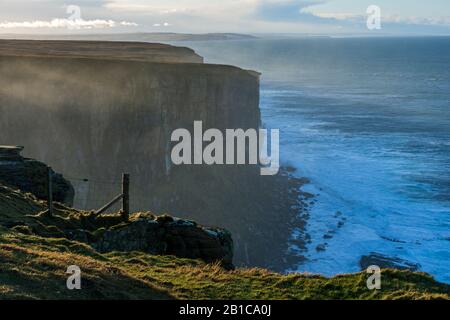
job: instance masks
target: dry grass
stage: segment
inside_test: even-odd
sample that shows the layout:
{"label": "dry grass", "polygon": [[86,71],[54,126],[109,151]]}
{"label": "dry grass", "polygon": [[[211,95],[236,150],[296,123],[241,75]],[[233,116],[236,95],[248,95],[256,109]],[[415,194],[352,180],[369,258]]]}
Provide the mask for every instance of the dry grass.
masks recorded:
{"label": "dry grass", "polygon": [[[226,271],[217,264],[208,265],[196,260],[182,259],[170,256],[154,256],[138,252],[99,254],[87,245],[62,239],[51,239],[15,233],[5,229],[0,229],[0,298],[7,299],[188,299],[382,299],[450,299],[450,287],[436,282],[426,274],[394,270],[384,270],[382,277],[382,290],[372,292],[366,288],[366,274],[362,273],[338,276],[330,279],[314,275],[302,274],[283,275],[260,269],[237,269],[233,271]],[[78,265],[82,271],[82,290],[66,290],[66,268],[71,265]]]}
{"label": "dry grass", "polygon": [[[171,295],[164,289],[156,287],[148,281],[136,278],[125,269],[116,266],[110,261],[83,244],[69,242],[63,239],[49,239],[4,233],[1,238],[0,249],[0,297],[4,299],[172,299]],[[82,290],[68,290],[66,286],[67,277],[66,270],[70,265],[78,265],[82,270]]]}
{"label": "dry grass", "polygon": [[[108,215],[98,216],[57,205],[55,216],[51,217],[42,212],[46,205],[29,195],[0,187],[0,299],[220,299],[414,299],[450,299],[450,286],[438,283],[429,275],[395,270],[384,270],[382,276],[382,289],[378,291],[369,291],[366,286],[367,274],[362,273],[343,275],[331,278],[305,274],[296,274],[284,275],[261,269],[238,269],[231,271],[224,270],[217,264],[209,265],[197,260],[185,259],[169,256],[155,256],[138,252],[100,254],[88,245],[66,239],[63,234],[58,238],[58,228],[73,229],[81,228],[95,232],[99,228],[123,223],[121,215]],[[66,288],[67,268],[72,265],[78,265],[82,271],[82,290],[71,291]],[[49,234],[44,237],[36,236],[33,230],[41,228]],[[158,219],[150,213],[141,213],[132,216],[131,220],[144,216]]]}

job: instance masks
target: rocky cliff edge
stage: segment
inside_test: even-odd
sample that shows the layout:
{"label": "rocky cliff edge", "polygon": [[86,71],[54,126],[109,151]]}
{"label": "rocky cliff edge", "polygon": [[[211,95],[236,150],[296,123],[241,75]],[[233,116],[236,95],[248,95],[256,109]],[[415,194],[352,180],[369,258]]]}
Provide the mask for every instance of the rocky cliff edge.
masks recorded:
{"label": "rocky cliff edge", "polygon": [[[46,172],[47,165],[32,159],[25,159],[20,156],[21,148],[2,146],[0,150],[0,226],[22,233],[50,238],[63,238],[87,244],[99,252],[103,253],[115,251],[126,252],[138,251],[159,255],[172,255],[184,258],[200,259],[209,263],[218,262],[226,268],[233,268],[232,262],[233,256],[233,242],[230,233],[224,229],[204,227],[193,221],[180,219],[167,215],[157,216],[149,212],[143,213],[136,213],[128,217],[122,213],[104,214],[97,214],[93,212],[84,212],[70,208],[58,202],[54,203],[54,213],[50,216],[42,191],[45,187],[46,181],[42,176],[42,171]],[[70,189],[71,185],[60,175],[54,174],[58,182]],[[55,194],[64,195],[64,189],[60,186]],[[33,180],[27,177],[38,177]],[[36,195],[40,196],[39,200]]]}

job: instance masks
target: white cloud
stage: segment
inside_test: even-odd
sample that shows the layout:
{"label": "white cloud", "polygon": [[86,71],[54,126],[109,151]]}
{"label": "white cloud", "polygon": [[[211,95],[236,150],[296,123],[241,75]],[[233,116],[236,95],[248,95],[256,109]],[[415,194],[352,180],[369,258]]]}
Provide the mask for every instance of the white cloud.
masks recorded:
{"label": "white cloud", "polygon": [[[382,22],[389,23],[411,25],[438,26],[450,26],[450,17],[423,17],[411,16],[389,15],[382,15]],[[317,13],[309,12],[314,15],[321,18],[330,19],[334,19],[342,21],[355,22],[363,22],[367,19],[367,15],[360,14],[346,13]]]}
{"label": "white cloud", "polygon": [[19,22],[4,22],[0,23],[0,29],[14,29],[18,28],[35,29],[41,28],[60,29],[64,28],[69,29],[88,29],[109,28],[113,28],[119,26],[137,26],[137,24],[132,22],[123,21],[121,22],[117,22],[113,20],[109,20],[97,19],[93,20],[75,19],[53,19],[48,21],[42,20],[29,21]]}
{"label": "white cloud", "polygon": [[170,24],[166,22],[164,23],[157,23],[153,24],[153,27],[166,27],[170,26]]}
{"label": "white cloud", "polygon": [[138,24],[134,22],[122,21],[120,23],[121,26],[135,27],[139,26]]}
{"label": "white cloud", "polygon": [[330,18],[338,20],[354,20],[363,18],[367,18],[367,16],[349,13],[316,13],[308,12],[318,17],[323,18]]}
{"label": "white cloud", "polygon": [[133,13],[147,15],[194,15],[205,16],[212,15],[225,17],[229,15],[240,15],[246,12],[253,10],[256,4],[263,0],[229,0],[225,1],[221,0],[179,0],[175,1],[161,0],[154,0],[150,1],[146,0],[109,0],[104,6],[105,8],[124,13]]}
{"label": "white cloud", "polygon": [[[31,1],[21,0],[0,0],[0,30],[19,28],[61,28],[84,29],[126,27],[130,28],[139,25],[139,31],[154,31],[153,27],[171,26],[170,30],[176,32],[240,32],[244,33],[257,32],[333,32],[338,28],[344,28],[346,32],[355,31],[366,31],[365,24],[367,17],[364,9],[360,6],[356,9],[351,6],[340,7],[334,4],[340,0],[190,0],[35,0]],[[429,28],[433,27],[446,28],[450,27],[450,17],[424,17],[426,12],[417,12],[417,17],[411,16],[414,12],[398,12],[402,15],[388,15],[387,9],[383,12],[382,21],[386,27],[390,26],[421,27]],[[52,19],[56,17],[65,18],[71,16],[66,13],[67,4],[78,4],[82,10],[84,20],[78,23],[64,19]],[[443,15],[449,13],[442,10]],[[328,6],[319,5],[330,3]],[[391,9],[390,13],[397,13]]]}
{"label": "white cloud", "polygon": [[445,17],[418,17],[414,16],[404,17],[397,15],[390,15],[390,16],[383,17],[386,22],[398,23],[409,24],[424,25],[433,26],[450,26],[450,18],[449,16]]}

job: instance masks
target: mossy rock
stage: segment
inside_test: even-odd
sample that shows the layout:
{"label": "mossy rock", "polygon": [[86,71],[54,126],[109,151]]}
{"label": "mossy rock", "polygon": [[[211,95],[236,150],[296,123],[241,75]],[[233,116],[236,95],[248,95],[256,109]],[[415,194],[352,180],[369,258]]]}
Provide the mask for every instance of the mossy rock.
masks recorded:
{"label": "mossy rock", "polygon": [[174,222],[174,218],[166,214],[159,216],[157,216],[155,220],[159,223],[165,224],[163,223],[169,223]]}

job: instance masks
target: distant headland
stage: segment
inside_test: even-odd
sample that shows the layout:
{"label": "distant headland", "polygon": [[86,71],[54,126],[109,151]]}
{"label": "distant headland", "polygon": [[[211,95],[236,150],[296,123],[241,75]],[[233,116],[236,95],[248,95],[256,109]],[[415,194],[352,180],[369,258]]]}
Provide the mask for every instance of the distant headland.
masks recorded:
{"label": "distant headland", "polygon": [[16,39],[39,40],[68,40],[113,41],[131,41],[154,42],[185,41],[200,41],[235,40],[256,39],[258,38],[252,35],[233,33],[208,33],[204,34],[172,33],[147,33],[143,32],[141,33],[131,33],[91,34],[9,34],[0,34],[0,39]]}

